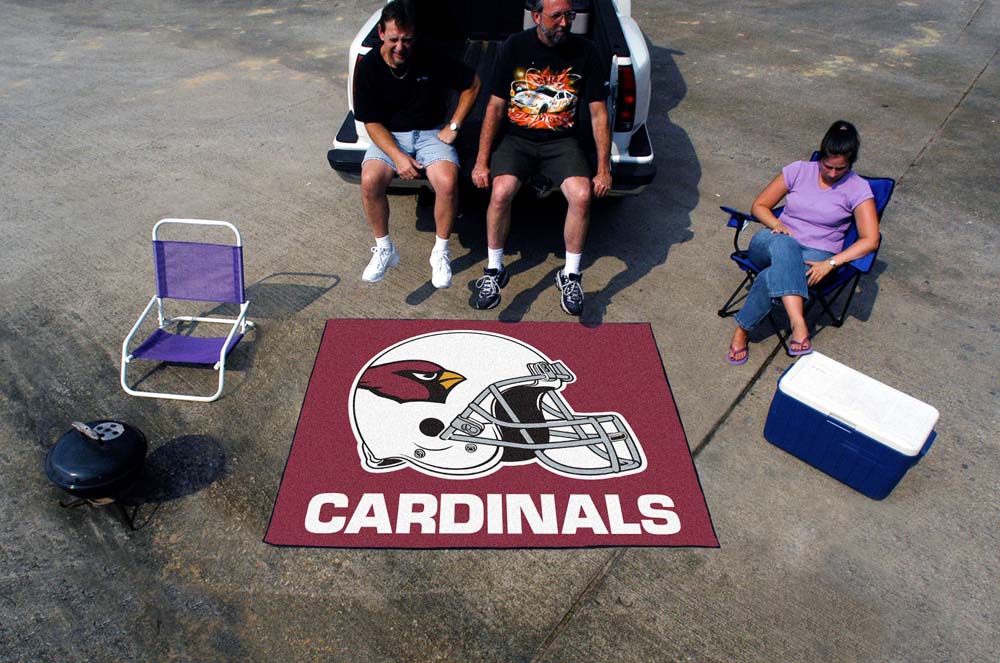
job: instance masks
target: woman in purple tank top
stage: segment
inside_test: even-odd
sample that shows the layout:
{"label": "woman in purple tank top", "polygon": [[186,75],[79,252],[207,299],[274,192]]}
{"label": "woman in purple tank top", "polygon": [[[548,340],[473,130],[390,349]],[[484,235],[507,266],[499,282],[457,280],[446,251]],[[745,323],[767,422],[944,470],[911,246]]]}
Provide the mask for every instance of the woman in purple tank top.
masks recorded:
{"label": "woman in purple tank top", "polygon": [[[808,297],[808,287],[819,283],[839,265],[864,256],[876,249],[879,241],[878,220],[872,192],[866,180],[852,171],[860,146],[859,134],[852,124],[842,120],[834,123],[823,138],[818,161],[800,161],[790,164],[759,194],[752,206],[752,213],[765,227],[755,234],[748,249],[751,260],[762,269],[754,281],[741,309],[735,316],[737,324],[727,355],[728,362],[737,366],[748,360],[748,332],[766,316],[772,305],[780,301],[787,313],[791,326],[789,355],[798,356],[813,352],[804,315],[804,303]],[[860,238],[848,248],[843,248],[844,236],[854,215]],[[771,210],[783,199],[787,204],[779,219]]]}

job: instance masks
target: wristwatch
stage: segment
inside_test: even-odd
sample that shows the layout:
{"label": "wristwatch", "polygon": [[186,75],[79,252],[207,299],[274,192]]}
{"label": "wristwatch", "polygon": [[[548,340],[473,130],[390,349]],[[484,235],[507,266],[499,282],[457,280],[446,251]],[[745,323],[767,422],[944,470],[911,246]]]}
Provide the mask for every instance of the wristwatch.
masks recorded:
{"label": "wristwatch", "polygon": [[459,124],[455,122],[451,122],[448,126],[449,129],[456,132],[459,130],[460,126]]}
{"label": "wristwatch", "polygon": [[828,262],[830,265],[830,266],[835,268],[837,265],[837,263],[835,259],[831,257],[828,261]]}

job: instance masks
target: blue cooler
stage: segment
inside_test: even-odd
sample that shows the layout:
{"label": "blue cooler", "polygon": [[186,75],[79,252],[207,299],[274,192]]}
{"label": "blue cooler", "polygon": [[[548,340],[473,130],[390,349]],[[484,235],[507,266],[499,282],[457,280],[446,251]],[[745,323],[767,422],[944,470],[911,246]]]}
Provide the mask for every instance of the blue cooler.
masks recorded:
{"label": "blue cooler", "polygon": [[927,453],[936,435],[933,430],[939,415],[937,409],[816,352],[801,358],[781,376],[770,408],[764,432],[767,440],[871,498],[882,499],[888,496],[907,471]]}

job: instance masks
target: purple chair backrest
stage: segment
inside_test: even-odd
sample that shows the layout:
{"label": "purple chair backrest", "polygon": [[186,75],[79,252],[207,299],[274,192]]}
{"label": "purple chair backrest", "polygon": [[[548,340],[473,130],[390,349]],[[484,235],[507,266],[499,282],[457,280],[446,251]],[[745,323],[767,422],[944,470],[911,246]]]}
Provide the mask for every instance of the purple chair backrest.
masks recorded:
{"label": "purple chair backrest", "polygon": [[158,297],[165,298],[242,304],[245,300],[244,288],[242,246],[176,241],[154,240],[153,245]]}

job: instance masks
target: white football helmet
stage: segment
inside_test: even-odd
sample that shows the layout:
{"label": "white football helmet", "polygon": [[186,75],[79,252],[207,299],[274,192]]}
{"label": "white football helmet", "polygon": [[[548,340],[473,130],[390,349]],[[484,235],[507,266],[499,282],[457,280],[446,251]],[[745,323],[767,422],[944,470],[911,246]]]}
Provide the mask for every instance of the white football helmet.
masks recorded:
{"label": "white football helmet", "polygon": [[458,330],[430,333],[405,340],[376,355],[360,370],[351,389],[350,416],[363,467],[370,472],[396,471],[408,465],[428,475],[454,479],[482,477],[495,471],[503,464],[523,464],[535,462],[560,475],[586,479],[599,479],[641,472],[645,467],[644,453],[627,422],[617,413],[575,413],[560,392],[577,377],[561,362],[551,361],[536,349],[514,338],[481,331]]}

